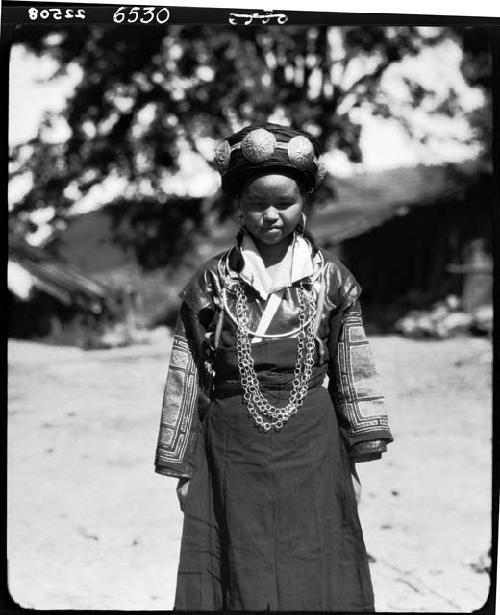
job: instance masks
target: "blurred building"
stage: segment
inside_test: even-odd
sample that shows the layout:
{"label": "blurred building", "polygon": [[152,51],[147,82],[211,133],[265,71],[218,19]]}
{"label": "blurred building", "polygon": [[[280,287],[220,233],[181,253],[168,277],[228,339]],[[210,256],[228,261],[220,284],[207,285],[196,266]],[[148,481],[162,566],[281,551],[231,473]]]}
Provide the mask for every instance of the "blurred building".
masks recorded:
{"label": "blurred building", "polygon": [[334,250],[353,271],[363,287],[363,303],[368,319],[382,326],[389,326],[400,316],[410,309],[427,307],[449,294],[460,296],[465,310],[492,303],[492,254],[491,236],[493,208],[493,188],[491,172],[478,163],[468,162],[459,164],[424,166],[391,170],[327,184],[325,193],[337,190],[336,208],[332,209],[325,207],[315,214],[312,226],[321,245]]}
{"label": "blurred building", "polygon": [[64,262],[42,248],[31,246],[20,238],[10,237],[9,242],[8,283],[10,307],[9,312],[9,336],[21,338],[50,338],[61,343],[78,343],[83,346],[87,345],[91,336],[113,320],[119,311],[115,296],[108,287],[98,282],[74,266]]}

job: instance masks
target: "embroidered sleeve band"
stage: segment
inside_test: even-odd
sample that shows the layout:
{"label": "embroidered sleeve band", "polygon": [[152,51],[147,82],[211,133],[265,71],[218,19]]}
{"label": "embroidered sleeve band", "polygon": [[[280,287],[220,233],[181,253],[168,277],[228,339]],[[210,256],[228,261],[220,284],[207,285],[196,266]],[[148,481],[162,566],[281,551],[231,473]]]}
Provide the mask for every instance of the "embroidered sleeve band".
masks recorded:
{"label": "embroidered sleeve band", "polygon": [[329,388],[338,414],[340,428],[348,444],[349,451],[356,455],[363,454],[363,447],[355,446],[362,442],[383,440],[382,446],[368,446],[366,454],[382,453],[386,442],[393,441],[384,407],[384,399],[381,393],[379,378],[374,363],[371,351],[364,329],[359,303],[355,302],[344,314],[341,325],[336,356],[331,371]]}
{"label": "embroidered sleeve band", "polygon": [[187,338],[183,321],[179,318],[173,343],[167,377],[164,391],[162,413],[155,462],[156,469],[158,473],[174,476],[190,476],[198,431],[197,426],[199,419],[197,409],[198,396],[199,392],[198,373],[191,340]]}

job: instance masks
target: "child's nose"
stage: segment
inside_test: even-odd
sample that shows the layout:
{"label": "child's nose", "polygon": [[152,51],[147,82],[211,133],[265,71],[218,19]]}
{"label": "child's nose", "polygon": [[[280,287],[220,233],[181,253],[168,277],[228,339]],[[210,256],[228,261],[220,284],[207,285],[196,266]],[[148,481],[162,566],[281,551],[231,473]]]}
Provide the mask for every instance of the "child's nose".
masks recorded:
{"label": "child's nose", "polygon": [[276,220],[278,216],[278,212],[275,208],[271,206],[266,209],[263,216],[266,221]]}

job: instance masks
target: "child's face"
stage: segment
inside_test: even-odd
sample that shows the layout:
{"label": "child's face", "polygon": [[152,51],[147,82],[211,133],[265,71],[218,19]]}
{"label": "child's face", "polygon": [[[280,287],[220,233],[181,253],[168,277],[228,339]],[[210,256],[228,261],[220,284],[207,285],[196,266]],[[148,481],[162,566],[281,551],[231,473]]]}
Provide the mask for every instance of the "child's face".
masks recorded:
{"label": "child's face", "polygon": [[256,238],[266,244],[275,245],[285,240],[295,229],[300,219],[303,207],[303,197],[297,183],[292,179],[286,176],[277,174],[270,174],[259,177],[248,183],[243,189],[239,198],[238,204],[243,223],[247,230]]}

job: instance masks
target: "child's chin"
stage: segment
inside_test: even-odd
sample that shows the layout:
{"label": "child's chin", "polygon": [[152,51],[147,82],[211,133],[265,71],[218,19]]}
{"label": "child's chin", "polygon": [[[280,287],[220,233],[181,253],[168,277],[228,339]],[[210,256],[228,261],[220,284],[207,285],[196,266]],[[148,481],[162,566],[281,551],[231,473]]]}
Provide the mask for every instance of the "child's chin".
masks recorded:
{"label": "child's chin", "polygon": [[263,232],[259,233],[259,238],[262,242],[267,244],[272,245],[279,243],[285,239],[286,239],[286,234],[281,231],[277,231]]}
{"label": "child's chin", "polygon": [[282,242],[286,239],[286,237],[280,233],[279,235],[277,234],[273,236],[268,236],[260,237],[261,242],[266,244],[269,245],[273,245],[278,244]]}

